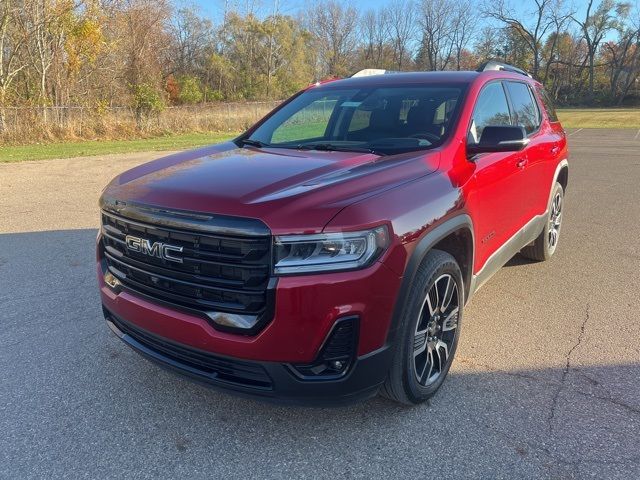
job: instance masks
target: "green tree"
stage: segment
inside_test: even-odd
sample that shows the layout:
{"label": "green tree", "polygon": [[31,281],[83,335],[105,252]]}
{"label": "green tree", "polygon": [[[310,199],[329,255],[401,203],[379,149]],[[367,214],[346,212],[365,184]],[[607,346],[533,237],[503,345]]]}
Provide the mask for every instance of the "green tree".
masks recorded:
{"label": "green tree", "polygon": [[181,104],[194,104],[202,102],[203,98],[203,89],[200,80],[194,76],[185,75],[179,79],[179,89],[178,98]]}
{"label": "green tree", "polygon": [[132,91],[133,105],[137,124],[139,129],[145,129],[152,117],[163,111],[166,105],[160,92],[152,85],[148,83],[143,83],[132,86]]}

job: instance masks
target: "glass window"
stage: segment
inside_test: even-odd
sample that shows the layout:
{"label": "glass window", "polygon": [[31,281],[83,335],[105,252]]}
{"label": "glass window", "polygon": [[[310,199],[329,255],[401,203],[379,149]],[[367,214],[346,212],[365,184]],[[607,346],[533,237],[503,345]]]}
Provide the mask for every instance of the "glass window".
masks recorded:
{"label": "glass window", "polygon": [[532,93],[530,89],[526,84],[518,82],[506,82],[507,88],[512,102],[515,124],[525,128],[527,134],[531,134],[539,128],[540,122],[538,109],[533,99]]}
{"label": "glass window", "polygon": [[483,88],[478,98],[475,106],[468,138],[469,143],[478,143],[485,127],[490,126],[506,126],[511,125],[511,119],[507,99],[501,82],[492,82]]}
{"label": "glass window", "polygon": [[549,121],[553,122],[557,122],[558,120],[557,114],[555,110],[555,106],[553,100],[548,93],[543,87],[539,86],[537,90],[543,102],[545,110],[549,118]]}
{"label": "glass window", "polygon": [[329,86],[313,88],[301,94],[268,118],[252,134],[250,138],[276,148],[334,149],[360,151],[365,149],[385,154],[390,154],[435,147],[443,142],[452,124],[463,88],[447,85],[408,85],[389,87],[333,87]]}
{"label": "glass window", "polygon": [[271,141],[277,143],[297,141],[305,139],[319,138],[323,137],[330,117],[334,110],[339,97],[335,95],[328,95],[315,100],[299,110],[275,129],[273,133]]}

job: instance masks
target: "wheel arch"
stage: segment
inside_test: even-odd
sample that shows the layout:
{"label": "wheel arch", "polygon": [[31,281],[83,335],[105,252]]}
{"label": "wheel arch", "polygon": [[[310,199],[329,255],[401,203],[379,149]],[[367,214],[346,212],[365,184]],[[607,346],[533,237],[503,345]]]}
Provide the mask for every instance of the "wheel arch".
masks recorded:
{"label": "wheel arch", "polygon": [[565,192],[568,184],[569,170],[569,163],[566,158],[561,160],[556,167],[550,187],[549,196],[547,206],[549,206],[551,202],[552,193],[556,183],[557,182],[561,183],[562,187]]}
{"label": "wheel arch", "polygon": [[474,244],[473,224],[470,216],[466,214],[459,214],[447,220],[433,228],[420,239],[414,249],[407,263],[393,313],[391,324],[387,338],[387,343],[393,343],[408,300],[410,288],[420,265],[429,252],[435,249],[444,251],[452,255],[456,260],[461,270],[463,278],[464,304],[469,299],[472,276],[473,276]]}
{"label": "wheel arch", "polygon": [[568,163],[565,162],[565,163],[561,165],[560,170],[558,173],[556,181],[557,180],[562,186],[565,193],[568,185],[568,180],[569,172]]}

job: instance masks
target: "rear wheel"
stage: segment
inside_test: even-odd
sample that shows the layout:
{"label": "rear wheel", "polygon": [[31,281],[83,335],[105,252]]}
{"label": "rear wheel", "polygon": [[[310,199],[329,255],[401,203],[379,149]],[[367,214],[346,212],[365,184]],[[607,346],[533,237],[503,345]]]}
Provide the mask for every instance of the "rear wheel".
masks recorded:
{"label": "rear wheel", "polygon": [[562,213],[564,197],[563,187],[560,183],[556,183],[552,195],[551,203],[548,210],[548,214],[544,229],[533,243],[523,248],[520,253],[527,258],[538,261],[544,261],[550,259],[557,247],[561,230],[562,222]]}
{"label": "rear wheel", "polygon": [[422,402],[433,396],[442,384],[453,361],[458,341],[464,296],[461,272],[454,258],[446,252],[435,250],[428,254],[418,270],[399,329],[394,360],[387,379],[381,393],[389,398],[405,404],[414,404]]}

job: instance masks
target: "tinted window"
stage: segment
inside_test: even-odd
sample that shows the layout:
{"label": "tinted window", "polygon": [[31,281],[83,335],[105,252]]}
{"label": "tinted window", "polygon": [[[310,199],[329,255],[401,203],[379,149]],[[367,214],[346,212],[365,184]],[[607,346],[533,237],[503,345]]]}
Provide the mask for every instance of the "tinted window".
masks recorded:
{"label": "tinted window", "polygon": [[532,92],[526,84],[517,82],[506,82],[507,88],[512,102],[515,124],[524,127],[527,133],[529,134],[537,130],[540,124],[539,116],[539,112],[533,100]]}
{"label": "tinted window", "polygon": [[487,126],[506,126],[511,125],[511,120],[507,101],[504,90],[500,82],[493,82],[484,87],[479,96],[475,106],[470,129],[468,141],[471,143],[478,143],[481,137],[483,129]]}
{"label": "tinted window", "polygon": [[557,114],[556,114],[554,102],[545,89],[541,87],[537,88],[539,94],[542,99],[548,118],[549,116],[549,121],[553,122],[557,122],[558,120]]}
{"label": "tinted window", "polygon": [[420,149],[432,148],[441,144],[451,129],[463,89],[444,85],[405,85],[396,87],[380,87],[370,86],[359,88],[331,87],[311,89],[303,93],[268,118],[251,135],[251,140],[258,140],[274,148],[309,148],[321,144],[322,149],[352,149],[356,151],[367,149],[382,153],[391,154]]}

